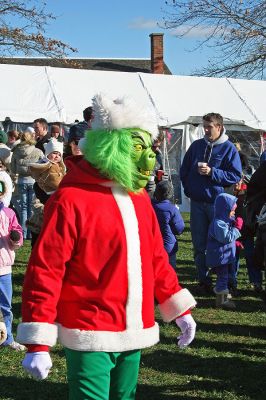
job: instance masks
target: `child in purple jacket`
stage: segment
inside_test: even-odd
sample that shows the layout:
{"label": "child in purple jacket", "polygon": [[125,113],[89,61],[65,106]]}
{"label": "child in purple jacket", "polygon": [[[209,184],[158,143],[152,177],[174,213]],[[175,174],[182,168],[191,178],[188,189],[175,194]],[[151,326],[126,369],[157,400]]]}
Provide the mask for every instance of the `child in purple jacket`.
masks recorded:
{"label": "child in purple jacket", "polygon": [[216,285],[214,289],[216,296],[216,306],[226,309],[235,309],[235,303],[228,298],[229,291],[228,287],[229,281],[229,274],[234,267],[235,263],[236,249],[236,241],[241,235],[240,231],[244,221],[239,217],[235,219],[235,214],[237,198],[229,194],[223,193],[218,195],[214,204],[214,217],[209,227],[206,254],[206,264],[214,270],[217,276]]}
{"label": "child in purple jacket", "polygon": [[160,181],[156,186],[154,195],[154,199],[152,199],[152,204],[156,214],[159,224],[161,232],[163,239],[165,249],[168,254],[169,260],[170,265],[176,270],[176,254],[178,250],[178,242],[175,235],[180,235],[184,229],[184,222],[179,210],[171,201],[173,197],[173,188],[172,184],[168,181]]}
{"label": "child in purple jacket", "polygon": [[15,341],[12,332],[12,321],[13,317],[11,309],[12,295],[12,278],[11,274],[15,256],[15,250],[21,246],[23,242],[22,228],[18,223],[15,213],[12,209],[8,207],[9,205],[12,193],[12,182],[10,176],[5,171],[1,171],[0,174],[0,307],[3,317],[3,321],[6,327],[7,335],[6,339],[2,344],[2,346],[6,346],[16,351],[25,350],[25,346],[21,345]]}

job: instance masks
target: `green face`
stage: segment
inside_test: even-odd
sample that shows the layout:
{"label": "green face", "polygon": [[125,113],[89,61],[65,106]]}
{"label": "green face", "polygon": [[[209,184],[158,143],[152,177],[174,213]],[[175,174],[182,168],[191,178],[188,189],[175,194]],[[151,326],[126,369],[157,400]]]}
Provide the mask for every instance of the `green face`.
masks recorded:
{"label": "green face", "polygon": [[137,189],[144,188],[149,180],[152,171],[153,171],[155,164],[155,154],[150,147],[152,146],[151,135],[147,132],[141,131],[132,132],[133,148],[132,159],[135,164],[137,168],[137,172],[134,177],[134,184]]}

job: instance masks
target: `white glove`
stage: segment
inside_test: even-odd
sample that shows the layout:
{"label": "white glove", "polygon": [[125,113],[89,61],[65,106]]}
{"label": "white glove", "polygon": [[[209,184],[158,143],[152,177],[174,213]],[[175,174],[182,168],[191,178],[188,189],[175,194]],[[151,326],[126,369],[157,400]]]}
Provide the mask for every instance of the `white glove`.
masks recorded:
{"label": "white glove", "polygon": [[4,343],[7,337],[7,333],[6,326],[4,322],[0,322],[0,344]]}
{"label": "white glove", "polygon": [[41,380],[47,378],[49,371],[52,366],[52,362],[50,357],[49,352],[34,352],[30,353],[26,353],[26,354],[22,363],[23,368],[33,377],[38,380]]}
{"label": "white glove", "polygon": [[176,323],[179,328],[181,329],[181,335],[177,337],[178,341],[178,346],[182,349],[187,347],[193,340],[195,336],[196,330],[196,324],[191,314],[187,314],[185,315],[180,317],[176,319]]}

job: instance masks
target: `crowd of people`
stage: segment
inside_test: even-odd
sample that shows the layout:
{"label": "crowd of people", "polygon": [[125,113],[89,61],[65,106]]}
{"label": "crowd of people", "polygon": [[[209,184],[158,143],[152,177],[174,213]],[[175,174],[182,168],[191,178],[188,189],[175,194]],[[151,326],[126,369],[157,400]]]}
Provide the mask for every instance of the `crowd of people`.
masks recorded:
{"label": "crowd of people", "polygon": [[[106,103],[97,98],[93,107],[86,108],[83,113],[84,121],[72,124],[65,142],[61,125],[56,123],[48,127],[46,119],[38,118],[22,133],[13,130],[8,132],[0,131],[0,216],[1,220],[0,303],[0,340],[4,345],[16,350],[28,351],[23,363],[25,369],[38,379],[46,378],[52,365],[48,350],[55,342],[58,334],[65,348],[72,398],[79,399],[82,378],[78,379],[80,364],[84,362],[86,374],[91,364],[99,376],[117,367],[118,354],[123,354],[122,363],[134,366],[134,373],[124,390],[135,392],[140,350],[157,342],[157,332],[153,320],[151,293],[154,289],[163,319],[168,322],[174,320],[181,331],[179,346],[184,348],[193,340],[196,326],[190,311],[196,303],[192,295],[178,285],[176,258],[178,247],[178,236],[182,234],[185,224],[177,206],[173,201],[173,187],[163,169],[160,148],[162,137],[153,133],[153,127],[140,119],[125,126],[115,125],[116,119],[104,119]],[[243,248],[250,283],[256,292],[262,292],[263,271],[266,265],[266,163],[262,156],[260,167],[255,171],[237,147],[228,139],[221,114],[211,113],[203,116],[204,137],[192,143],[183,160],[180,173],[185,195],[191,199],[190,225],[198,284],[196,294],[216,296],[216,307],[231,310],[236,308],[234,298],[237,294],[237,277],[240,253]],[[19,343],[14,340],[12,333],[12,285],[11,272],[15,249],[22,245],[23,240],[30,240],[33,250],[23,288],[23,322],[19,325],[18,336]],[[127,273],[130,284],[127,302],[124,263],[127,256]],[[144,199],[135,193],[145,186],[148,193]],[[116,270],[121,273],[119,290],[115,280]],[[111,352],[115,354],[112,363],[105,357]],[[92,302],[93,306],[79,296],[81,292]],[[155,175],[148,180],[157,160]],[[96,114],[96,129],[90,126]],[[138,303],[140,295],[144,297],[142,306]],[[71,308],[68,314],[64,311],[66,304]],[[121,105],[118,100],[108,108]],[[85,393],[91,391],[87,386],[81,390]],[[108,293],[111,281],[113,294]],[[119,207],[120,214],[116,211],[115,202]],[[155,270],[151,275],[151,261]],[[84,285],[84,279],[89,279],[90,283]],[[58,328],[54,325],[56,313]],[[96,358],[97,351],[103,358]],[[213,285],[213,273],[217,279]],[[137,214],[131,215],[134,207]],[[125,193],[131,193],[130,197],[125,197]],[[132,332],[136,334],[133,341]]]}

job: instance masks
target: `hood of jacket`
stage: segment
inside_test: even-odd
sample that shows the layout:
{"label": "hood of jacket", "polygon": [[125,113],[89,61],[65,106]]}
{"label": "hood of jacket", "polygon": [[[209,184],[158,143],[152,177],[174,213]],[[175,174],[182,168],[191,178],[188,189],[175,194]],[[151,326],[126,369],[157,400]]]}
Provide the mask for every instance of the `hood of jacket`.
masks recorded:
{"label": "hood of jacket", "polygon": [[224,127],[223,130],[220,136],[214,141],[213,142],[208,140],[208,138],[205,134],[204,139],[207,144],[212,144],[210,145],[215,146],[223,143],[227,141],[228,139],[228,135],[226,134],[226,130]]}
{"label": "hood of jacket", "polygon": [[221,193],[223,194],[218,195],[215,201],[214,206],[214,214],[215,218],[217,218],[221,219],[225,221],[230,221],[231,219],[229,216],[230,213],[237,201],[237,199],[235,196],[225,193]]}

